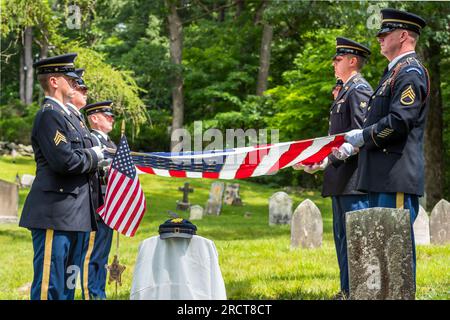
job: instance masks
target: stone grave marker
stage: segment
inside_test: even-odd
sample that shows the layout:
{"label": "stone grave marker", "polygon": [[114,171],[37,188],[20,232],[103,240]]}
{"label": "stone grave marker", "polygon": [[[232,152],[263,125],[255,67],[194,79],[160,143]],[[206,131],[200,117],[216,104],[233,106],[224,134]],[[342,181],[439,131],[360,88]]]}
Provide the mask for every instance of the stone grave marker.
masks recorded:
{"label": "stone grave marker", "polygon": [[432,211],[430,217],[430,239],[432,244],[436,244],[441,245],[445,244],[450,243],[450,203],[442,198],[435,206]]}
{"label": "stone grave marker", "polygon": [[194,205],[190,207],[190,216],[189,220],[201,220],[203,216],[203,209],[201,206],[197,205]]}
{"label": "stone grave marker", "polygon": [[300,247],[305,248],[321,248],[323,232],[323,223],[321,213],[319,209],[310,199],[305,199],[296,209],[292,217],[291,224],[291,247],[294,248]]}
{"label": "stone grave marker", "polygon": [[193,188],[189,188],[189,183],[186,182],[183,188],[179,187],[178,190],[183,192],[183,197],[182,201],[177,201],[177,204],[176,209],[179,210],[186,211],[188,208],[189,210],[190,204],[188,198],[188,194],[194,192],[194,190]]}
{"label": "stone grave marker", "polygon": [[19,201],[18,186],[17,184],[6,181],[0,179],[0,223],[16,223],[18,220],[18,205]]}
{"label": "stone grave marker", "polygon": [[236,183],[234,184],[228,184],[226,185],[225,196],[224,200],[225,204],[230,205],[238,206],[242,206],[242,201],[240,197],[239,192],[240,185]]}
{"label": "stone grave marker", "polygon": [[35,176],[28,174],[23,174],[20,179],[20,185],[23,187],[31,187],[33,182],[34,182]]}
{"label": "stone grave marker", "polygon": [[412,247],[410,217],[409,210],[386,208],[371,208],[367,209],[348,212],[346,216],[346,226],[350,291],[350,299],[361,300],[409,300],[415,298],[412,258]]}
{"label": "stone grave marker", "polygon": [[287,224],[291,224],[292,208],[292,200],[287,193],[280,191],[272,195],[269,199],[269,225]]}
{"label": "stone grave marker", "polygon": [[224,189],[224,183],[219,181],[218,181],[211,183],[211,188],[208,201],[207,200],[206,209],[206,214],[209,215],[220,215],[222,205],[222,201]]}
{"label": "stone grave marker", "polygon": [[413,225],[415,244],[418,245],[429,245],[430,243],[430,233],[429,218],[427,213],[423,207],[419,205],[419,212]]}

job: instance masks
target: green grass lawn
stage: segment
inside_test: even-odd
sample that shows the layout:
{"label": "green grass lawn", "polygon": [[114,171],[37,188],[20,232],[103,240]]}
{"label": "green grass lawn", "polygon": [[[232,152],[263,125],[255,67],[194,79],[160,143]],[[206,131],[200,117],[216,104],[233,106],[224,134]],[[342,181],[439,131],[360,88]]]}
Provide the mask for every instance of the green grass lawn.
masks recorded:
{"label": "green grass lawn", "polygon": [[[224,206],[220,216],[207,216],[195,222],[199,235],[213,240],[219,252],[219,261],[229,299],[329,299],[339,290],[339,274],[332,233],[331,200],[323,198],[315,191],[290,194],[294,201],[294,208],[308,197],[321,209],[324,222],[324,234],[322,247],[318,249],[290,249],[290,227],[286,225],[276,226],[268,226],[268,198],[279,190],[241,180],[240,193],[244,203],[242,207]],[[167,210],[175,211],[176,201],[181,199],[182,193],[177,189],[187,181],[195,190],[189,197],[191,203],[205,206],[212,180],[194,179],[165,178],[149,175],[141,175],[140,177],[147,199],[148,208],[136,236],[132,238],[120,237],[120,247],[119,252],[120,262],[127,267],[122,278],[123,282],[116,297],[114,285],[107,286],[107,293],[110,299],[128,299],[139,243],[146,238],[157,235],[158,226],[168,218]],[[25,288],[32,280],[32,258],[33,254],[30,231],[11,224],[0,225],[0,299],[29,299],[29,293]],[[450,245],[444,246],[417,246],[417,299],[450,299]],[[0,179],[14,181],[16,174],[35,174],[34,161],[30,158],[18,158],[14,164],[10,157],[0,157]],[[20,212],[28,190],[23,188],[20,192]],[[178,212],[183,218],[188,218],[189,212]],[[110,257],[115,253],[116,235]],[[80,297],[79,289],[76,296]]]}

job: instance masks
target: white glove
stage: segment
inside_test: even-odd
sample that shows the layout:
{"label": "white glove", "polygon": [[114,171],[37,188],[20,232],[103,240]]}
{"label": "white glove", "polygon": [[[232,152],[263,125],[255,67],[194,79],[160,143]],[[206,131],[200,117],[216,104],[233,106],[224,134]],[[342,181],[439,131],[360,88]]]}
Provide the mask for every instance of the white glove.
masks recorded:
{"label": "white glove", "polygon": [[332,149],[332,153],[336,158],[340,160],[344,160],[351,156],[355,154],[359,151],[359,148],[354,147],[352,144],[348,143],[344,143],[338,148],[334,148]]}
{"label": "white glove", "polygon": [[112,158],[105,158],[107,159],[103,159],[98,162],[98,168],[102,168],[109,167],[113,160]]}
{"label": "white glove", "polygon": [[89,149],[93,150],[95,152],[99,161],[99,162],[104,159],[103,149],[99,146],[95,146]]}
{"label": "white glove", "polygon": [[314,174],[316,172],[320,170],[324,170],[328,165],[329,163],[328,158],[325,158],[324,160],[319,163],[315,163],[311,165],[304,165],[300,163],[297,164],[292,167],[296,170],[303,170],[308,173],[310,174]]}
{"label": "white glove", "polygon": [[360,147],[364,145],[363,129],[355,129],[346,133],[344,137],[345,141],[346,141],[355,147]]}

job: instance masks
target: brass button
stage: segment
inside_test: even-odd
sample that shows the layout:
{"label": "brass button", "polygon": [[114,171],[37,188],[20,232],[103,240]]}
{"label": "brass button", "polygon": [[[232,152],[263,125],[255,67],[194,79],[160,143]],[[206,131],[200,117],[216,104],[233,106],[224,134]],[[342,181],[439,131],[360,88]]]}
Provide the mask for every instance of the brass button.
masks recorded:
{"label": "brass button", "polygon": [[61,192],[63,192],[63,189],[61,188],[58,190]]}
{"label": "brass button", "polygon": [[387,153],[387,150],[385,149],[383,149],[383,152]]}

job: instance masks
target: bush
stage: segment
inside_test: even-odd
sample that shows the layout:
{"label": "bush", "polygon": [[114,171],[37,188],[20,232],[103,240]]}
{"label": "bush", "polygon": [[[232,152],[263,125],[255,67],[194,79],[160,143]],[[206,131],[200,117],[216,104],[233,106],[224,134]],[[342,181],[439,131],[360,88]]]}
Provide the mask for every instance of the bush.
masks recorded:
{"label": "bush", "polygon": [[40,106],[36,103],[26,106],[15,100],[13,103],[0,106],[0,112],[1,116],[0,125],[0,140],[25,144],[31,144],[31,134],[34,118],[36,113]]}

